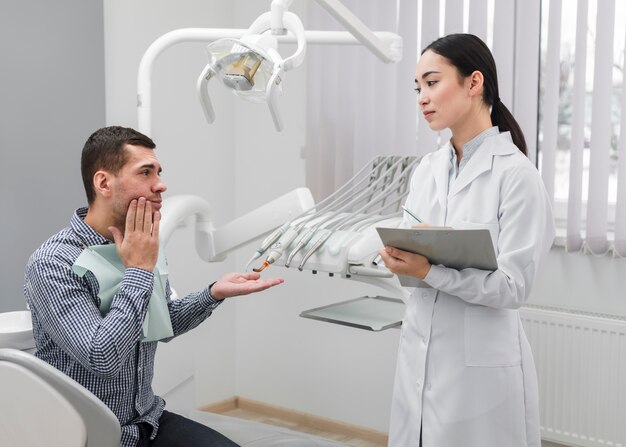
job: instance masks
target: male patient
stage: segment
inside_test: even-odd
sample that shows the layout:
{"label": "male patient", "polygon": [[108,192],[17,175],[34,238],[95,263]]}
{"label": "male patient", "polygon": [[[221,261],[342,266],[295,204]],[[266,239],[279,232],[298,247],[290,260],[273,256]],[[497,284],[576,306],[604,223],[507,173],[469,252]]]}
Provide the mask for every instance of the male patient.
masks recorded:
{"label": "male patient", "polygon": [[33,329],[38,357],[54,366],[87,388],[105,403],[119,419],[122,430],[122,446],[235,446],[233,442],[210,428],[165,410],[165,401],[154,394],[151,386],[157,340],[167,341],[194,328],[210,316],[225,298],[257,292],[282,283],[282,279],[261,279],[258,273],[228,274],[204,289],[177,300],[170,301],[171,292],[163,255],[159,253],[159,228],[162,195],[167,189],[161,178],[161,167],[154,151],[155,145],[150,138],[130,128],[107,127],[98,130],[89,137],[82,151],[81,170],[89,207],[75,210],[69,226],[47,240],[31,257],[26,268],[24,292],[32,313]]}

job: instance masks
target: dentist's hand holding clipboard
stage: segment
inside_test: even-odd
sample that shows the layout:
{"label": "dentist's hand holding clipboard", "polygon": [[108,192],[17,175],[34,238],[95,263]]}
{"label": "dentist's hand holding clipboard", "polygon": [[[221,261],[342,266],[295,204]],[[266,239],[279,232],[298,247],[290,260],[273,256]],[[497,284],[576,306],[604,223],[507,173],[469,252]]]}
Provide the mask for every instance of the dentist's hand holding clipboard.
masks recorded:
{"label": "dentist's hand holding clipboard", "polygon": [[[409,252],[392,247],[386,246],[379,251],[379,256],[383,261],[387,269],[394,274],[399,275],[414,276],[421,280],[425,278],[430,269],[431,265],[427,258],[421,255]],[[402,206],[403,210],[411,217],[419,223],[413,227],[431,226],[422,222],[424,221],[406,207]]]}

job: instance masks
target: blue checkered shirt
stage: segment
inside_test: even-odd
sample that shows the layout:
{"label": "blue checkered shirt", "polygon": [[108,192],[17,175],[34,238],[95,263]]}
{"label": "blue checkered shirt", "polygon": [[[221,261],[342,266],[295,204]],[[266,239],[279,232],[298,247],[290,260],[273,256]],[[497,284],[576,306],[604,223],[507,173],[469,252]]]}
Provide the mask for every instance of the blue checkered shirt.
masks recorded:
{"label": "blue checkered shirt", "polygon": [[[140,343],[142,325],[153,286],[153,273],[139,268],[126,268],[120,288],[113,299],[109,313],[103,318],[99,312],[98,283],[91,271],[81,278],[73,272],[72,265],[86,246],[112,243],[83,222],[88,208],[80,208],[73,215],[69,226],[47,240],[30,258],[26,268],[24,294],[32,312],[33,330],[37,350],[36,356],[52,365],[84,386],[105,403],[119,419],[122,430],[122,446],[136,446],[139,438],[137,423],[146,422],[153,427],[152,438],[156,436],[165,401],[154,394],[151,386],[157,342]],[[207,318],[220,303],[211,296],[208,288],[177,300],[170,300],[171,290],[168,282],[166,289],[170,316],[175,337],[194,328]]]}

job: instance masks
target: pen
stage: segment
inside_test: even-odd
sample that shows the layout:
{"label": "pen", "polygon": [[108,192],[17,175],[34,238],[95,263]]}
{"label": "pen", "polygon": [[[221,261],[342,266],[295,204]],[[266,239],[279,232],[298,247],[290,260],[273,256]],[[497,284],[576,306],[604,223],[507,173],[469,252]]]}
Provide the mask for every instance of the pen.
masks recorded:
{"label": "pen", "polygon": [[[414,219],[418,222],[420,223],[424,222],[421,219],[404,206],[402,206],[402,209]],[[381,255],[377,255],[372,262],[373,265],[378,265],[382,259]]]}
{"label": "pen", "polygon": [[422,219],[421,219],[408,209],[407,207],[403,206],[402,205],[402,209],[414,219],[418,222],[421,223],[423,222]]}

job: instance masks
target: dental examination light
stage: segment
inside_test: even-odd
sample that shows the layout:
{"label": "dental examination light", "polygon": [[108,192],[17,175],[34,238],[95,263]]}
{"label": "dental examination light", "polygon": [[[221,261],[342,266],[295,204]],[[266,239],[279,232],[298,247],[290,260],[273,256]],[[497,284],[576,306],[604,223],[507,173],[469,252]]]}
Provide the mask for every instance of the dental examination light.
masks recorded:
{"label": "dental examination light", "polygon": [[283,60],[277,49],[278,44],[276,38],[270,34],[262,34],[271,27],[271,13],[264,13],[252,24],[247,33],[240,40],[227,38],[218,40],[208,45],[207,50],[211,60],[201,74],[197,84],[198,92],[207,122],[212,123],[215,118],[207,87],[208,82],[214,77],[218,78],[227,88],[232,89],[235,95],[254,102],[267,102],[275,126],[278,131],[283,130],[283,122],[278,109],[278,99],[282,92],[282,84],[285,72],[301,65],[304,59],[306,44],[303,24],[294,13],[286,12],[282,18],[287,31],[291,31],[298,41],[296,53]]}
{"label": "dental examination light", "polygon": [[[213,123],[216,117],[208,88],[209,81],[216,78],[238,97],[255,102],[267,103],[276,129],[280,131],[284,128],[278,105],[286,72],[298,67],[304,60],[307,45],[316,44],[361,45],[366,47],[384,63],[396,63],[402,58],[402,37],[392,32],[373,32],[338,0],[314,0],[348,31],[317,31],[305,30],[299,18],[288,10],[293,0],[272,0],[270,11],[258,17],[248,29],[221,29],[183,28],[166,33],[154,41],[143,55],[139,66],[137,92],[138,129],[146,135],[151,135],[151,75],[155,60],[165,49],[182,42],[206,42],[209,62],[202,71],[196,85],[197,91],[207,123]],[[278,52],[278,45],[284,43],[297,44],[295,52],[284,59]]]}

